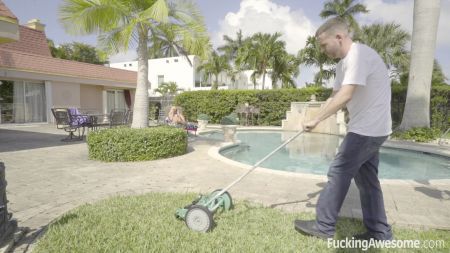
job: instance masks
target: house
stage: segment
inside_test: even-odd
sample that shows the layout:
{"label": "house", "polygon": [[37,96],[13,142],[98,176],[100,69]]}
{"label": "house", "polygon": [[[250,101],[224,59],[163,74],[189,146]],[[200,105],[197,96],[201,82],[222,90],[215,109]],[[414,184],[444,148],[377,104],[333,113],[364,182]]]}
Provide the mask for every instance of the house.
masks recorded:
{"label": "house", "polygon": [[[214,75],[205,81],[202,72],[198,72],[197,69],[201,64],[200,58],[194,55],[190,55],[187,57],[183,56],[163,58],[151,59],[148,60],[148,65],[149,72],[148,77],[150,85],[149,90],[149,96],[153,97],[162,95],[154,91],[156,90],[162,82],[175,82],[180,90],[186,91],[207,90],[211,90],[211,84],[215,79]],[[247,70],[236,75],[234,83],[231,77],[224,72],[218,76],[219,89],[255,89],[261,89],[262,85],[262,77],[257,78],[255,87],[251,78],[253,71]],[[108,66],[115,68],[134,71],[138,70],[138,61],[128,61],[126,62],[112,63]],[[266,74],[265,89],[271,89],[272,87],[271,77]]]}
{"label": "house", "polygon": [[[123,109],[132,108],[137,78],[136,72],[111,68],[103,66],[60,59],[52,57],[48,46],[43,24],[36,20],[32,20],[25,25],[18,25],[18,40],[14,42],[14,32],[10,32],[5,37],[10,38],[7,43],[0,44],[0,124],[11,123],[54,122],[51,112],[51,108],[58,107],[75,107],[99,113],[107,114],[111,109]],[[0,15],[5,15],[6,6],[0,1]],[[3,31],[4,24],[0,22],[0,30]],[[0,38],[6,35],[2,31]]]}

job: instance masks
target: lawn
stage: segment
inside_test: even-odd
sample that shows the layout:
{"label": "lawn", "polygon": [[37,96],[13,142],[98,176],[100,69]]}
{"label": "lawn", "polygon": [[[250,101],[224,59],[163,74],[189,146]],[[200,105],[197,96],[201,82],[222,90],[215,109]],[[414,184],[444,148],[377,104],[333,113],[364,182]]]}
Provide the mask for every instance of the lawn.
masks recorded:
{"label": "lawn", "polygon": [[[312,219],[314,215],[303,213],[286,213],[277,209],[267,208],[247,202],[238,202],[233,210],[215,215],[216,228],[211,232],[204,234],[190,231],[182,221],[175,219],[174,214],[175,210],[191,202],[197,196],[193,194],[151,193],[146,195],[126,197],[116,197],[92,204],[82,206],[67,213],[50,225],[46,233],[39,241],[33,252],[213,252],[336,252],[336,250],[327,248],[327,242],[322,240],[304,236],[295,231],[293,227],[293,221],[297,218],[305,218]],[[449,252],[450,240],[450,231],[402,229],[394,227],[395,239],[444,240],[447,247],[439,252]],[[362,223],[358,220],[346,219],[339,219],[336,238],[342,238],[363,231]],[[403,250],[370,250],[366,252],[407,252]],[[346,250],[337,252],[350,252]]]}

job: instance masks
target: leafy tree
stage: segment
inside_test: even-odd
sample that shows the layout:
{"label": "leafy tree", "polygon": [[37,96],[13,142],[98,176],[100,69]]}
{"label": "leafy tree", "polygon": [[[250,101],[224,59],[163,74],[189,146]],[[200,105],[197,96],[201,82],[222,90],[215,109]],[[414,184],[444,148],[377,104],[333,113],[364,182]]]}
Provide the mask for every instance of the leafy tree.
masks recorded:
{"label": "leafy tree", "polygon": [[53,57],[57,58],[70,60],[88,63],[102,65],[108,62],[106,58],[102,52],[94,47],[90,45],[83,43],[78,42],[66,43],[62,44],[58,46],[55,46],[53,40],[47,40]]}
{"label": "leafy tree", "polygon": [[409,63],[409,55],[405,45],[410,41],[410,35],[401,28],[399,24],[392,23],[384,24],[379,24],[366,25],[362,27],[361,32],[358,37],[361,42],[369,46],[378,52],[383,59],[389,69],[393,72],[393,76],[399,76],[407,67]]}
{"label": "leafy tree", "polygon": [[355,0],[332,0],[325,3],[323,9],[320,14],[321,18],[336,17],[340,17],[345,19],[353,30],[353,31],[358,32],[359,30],[359,26],[354,18],[355,15],[361,13],[367,13],[368,11],[365,5],[357,3],[355,3]]}
{"label": "leafy tree", "polygon": [[218,78],[221,72],[226,71],[230,71],[231,67],[228,62],[228,58],[226,56],[217,54],[217,52],[213,51],[209,59],[204,63],[197,67],[197,71],[199,72],[203,71],[204,75],[203,79],[208,80],[213,75],[215,78],[214,82],[211,88],[213,90],[217,90],[218,88]]}
{"label": "leafy tree", "polygon": [[165,24],[173,24],[177,33],[187,45],[197,48],[205,41],[207,36],[206,29],[201,16],[195,5],[190,1],[144,0],[65,0],[60,8],[60,19],[68,31],[77,34],[86,34],[99,33],[99,44],[109,53],[115,53],[128,50],[133,44],[137,44],[138,66],[137,82],[132,127],[141,128],[148,126],[148,46],[152,35]]}
{"label": "leafy tree", "polygon": [[329,58],[321,49],[316,37],[314,36],[308,36],[305,48],[299,51],[298,56],[300,63],[301,63],[307,66],[315,66],[319,68],[319,72],[315,76],[314,81],[316,85],[320,86],[324,85],[324,81],[328,80],[335,75],[335,70],[332,68],[325,68],[325,66],[335,65],[335,61]]}

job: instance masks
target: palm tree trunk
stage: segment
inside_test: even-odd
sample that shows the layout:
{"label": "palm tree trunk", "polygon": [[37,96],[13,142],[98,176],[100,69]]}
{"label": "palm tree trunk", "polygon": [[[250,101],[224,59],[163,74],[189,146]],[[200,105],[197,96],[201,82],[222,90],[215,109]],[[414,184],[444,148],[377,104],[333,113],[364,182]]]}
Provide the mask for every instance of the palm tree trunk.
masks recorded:
{"label": "palm tree trunk", "polygon": [[148,37],[148,32],[142,27],[139,31],[139,38],[137,54],[138,54],[138,63],[137,84],[136,93],[135,95],[133,119],[131,127],[134,128],[144,128],[148,127],[148,108],[149,104],[148,95],[148,51],[147,47]]}
{"label": "palm tree trunk", "polygon": [[265,77],[266,73],[264,69],[263,72],[263,79],[262,86],[262,90],[264,90],[265,82]]}
{"label": "palm tree trunk", "polygon": [[215,80],[213,85],[211,89],[213,90],[217,90],[218,88],[218,74],[215,74]]}
{"label": "palm tree trunk", "polygon": [[427,1],[415,0],[414,9],[413,30],[411,48],[411,59],[408,86],[407,94],[404,112],[401,124],[399,129],[403,130],[407,130],[414,127],[430,127],[430,102],[431,82],[436,42],[436,37],[440,11],[440,0]]}

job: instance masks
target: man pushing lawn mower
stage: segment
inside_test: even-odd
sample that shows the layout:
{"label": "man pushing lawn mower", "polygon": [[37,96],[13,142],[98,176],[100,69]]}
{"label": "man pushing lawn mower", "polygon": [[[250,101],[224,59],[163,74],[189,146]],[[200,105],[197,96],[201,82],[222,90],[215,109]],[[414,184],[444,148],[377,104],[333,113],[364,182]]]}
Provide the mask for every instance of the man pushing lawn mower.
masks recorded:
{"label": "man pushing lawn mower", "polygon": [[358,240],[392,240],[393,236],[391,229],[387,222],[383,200],[383,196],[378,177],[379,148],[391,132],[391,88],[386,65],[376,51],[365,45],[353,42],[346,21],[341,18],[332,18],[325,22],[317,31],[315,35],[319,42],[321,48],[329,57],[340,60],[336,68],[336,76],[332,94],[321,111],[315,119],[303,123],[304,131],[311,131],[323,120],[334,114],[344,106],[348,108],[350,120],[348,126],[348,132],[339,148],[338,152],[330,166],[328,173],[328,182],[319,197],[316,209],[316,220],[309,221],[295,220],[295,229],[302,233],[325,239],[334,237],[337,217],[353,178],[359,190],[364,224],[367,229],[366,233],[353,236]]}

